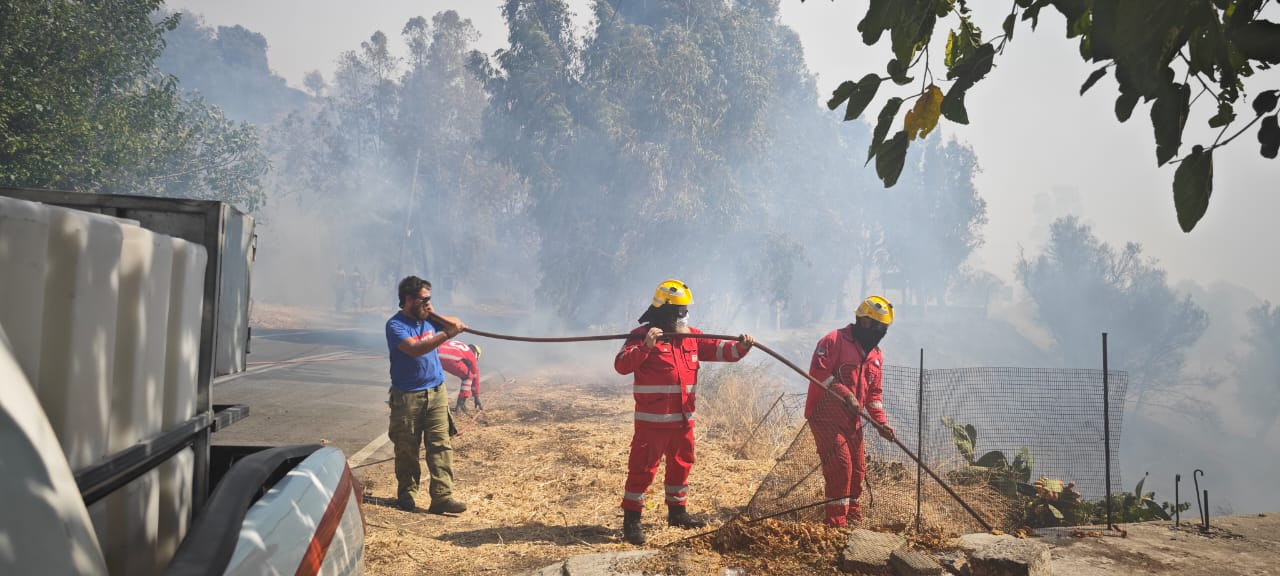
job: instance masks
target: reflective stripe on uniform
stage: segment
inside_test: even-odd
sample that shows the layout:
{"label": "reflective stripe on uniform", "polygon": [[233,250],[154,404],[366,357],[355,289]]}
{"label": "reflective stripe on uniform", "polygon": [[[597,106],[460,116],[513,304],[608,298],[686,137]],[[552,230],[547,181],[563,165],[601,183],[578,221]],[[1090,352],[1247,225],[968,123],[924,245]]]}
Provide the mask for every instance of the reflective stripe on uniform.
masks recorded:
{"label": "reflective stripe on uniform", "polygon": [[667,494],[681,494],[686,493],[688,489],[688,485],[665,485],[665,490]]}
{"label": "reflective stripe on uniform", "polygon": [[868,404],[867,405],[868,409],[872,408],[883,409],[883,403],[880,401],[875,401]]}
{"label": "reflective stripe on uniform", "polygon": [[462,391],[471,391],[473,384],[471,378],[466,380],[462,381],[461,388]]}
{"label": "reflective stripe on uniform", "polygon": [[645,493],[641,492],[640,493],[632,492],[624,492],[623,499],[628,500],[639,502],[643,504],[645,499]]}
{"label": "reflective stripe on uniform", "polygon": [[687,413],[659,414],[636,411],[634,415],[635,420],[640,421],[657,423],[680,422],[686,420],[693,421],[695,413]]}
{"label": "reflective stripe on uniform", "polygon": [[823,381],[823,385],[826,387],[830,387],[835,381],[836,378],[834,374],[833,374]]}
{"label": "reflective stripe on uniform", "polygon": [[[682,386],[677,385],[633,385],[633,394],[680,394]],[[694,394],[697,385],[693,385],[688,388],[689,394]]]}
{"label": "reflective stripe on uniform", "polygon": [[462,361],[463,357],[458,355],[443,353],[438,353],[438,358],[443,359],[458,361]]}
{"label": "reflective stripe on uniform", "polygon": [[740,356],[736,342],[730,341],[722,341],[722,345],[728,348],[728,355],[730,359],[735,360],[740,359]]}
{"label": "reflective stripe on uniform", "polygon": [[840,498],[829,503],[829,505],[839,505],[846,506],[851,503],[851,498]]}

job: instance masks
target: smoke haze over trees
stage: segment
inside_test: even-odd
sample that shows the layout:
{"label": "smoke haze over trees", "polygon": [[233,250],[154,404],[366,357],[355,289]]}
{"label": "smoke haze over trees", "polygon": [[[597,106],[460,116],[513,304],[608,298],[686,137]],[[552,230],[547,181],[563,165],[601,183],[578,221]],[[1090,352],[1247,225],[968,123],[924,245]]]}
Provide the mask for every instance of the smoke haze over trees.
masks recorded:
{"label": "smoke haze over trees", "polygon": [[[744,332],[801,342],[786,355],[803,362],[819,334],[846,323],[860,297],[881,291],[896,303],[899,321],[884,344],[890,364],[913,364],[917,348],[926,348],[929,367],[1004,365],[1100,368],[1099,333],[1110,332],[1112,368],[1130,371],[1130,420],[1126,420],[1125,484],[1149,469],[1161,498],[1172,498],[1171,474],[1195,467],[1179,454],[1214,454],[1236,510],[1275,510],[1280,503],[1242,470],[1229,477],[1232,458],[1250,459],[1255,479],[1275,460],[1280,389],[1280,313],[1273,304],[1250,300],[1236,315],[1221,311],[1240,294],[1170,286],[1163,268],[1136,243],[1112,246],[1096,237],[1088,222],[1068,215],[1053,222],[1044,246],[1026,246],[1020,259],[983,270],[972,258],[987,233],[987,203],[975,181],[984,160],[968,144],[935,133],[909,146],[895,187],[886,191],[867,157],[873,125],[842,121],[822,106],[797,33],[780,22],[777,1],[689,2],[592,1],[588,27],[575,27],[569,3],[557,0],[508,0],[501,5],[507,44],[493,54],[476,51],[480,32],[454,10],[414,17],[326,55],[338,63],[329,77],[313,71],[300,88],[288,87],[266,59],[272,39],[240,25],[208,26],[195,14],[169,19],[158,1],[132,3],[136,11],[113,20],[71,3],[6,2],[22,9],[0,24],[0,184],[222,198],[254,211],[261,225],[254,291],[257,300],[333,306],[333,274],[359,272],[368,283],[362,305],[382,313],[394,307],[394,281],[413,272],[433,281],[442,311],[501,310],[523,328],[581,333],[633,327],[658,282],[672,276],[688,282],[695,293],[694,324],[711,332]],[[92,60],[33,72],[38,58],[76,62],[52,32],[55,21],[77,35],[99,34],[104,22],[122,23]],[[1005,285],[996,274],[1016,269],[1017,281]]]}

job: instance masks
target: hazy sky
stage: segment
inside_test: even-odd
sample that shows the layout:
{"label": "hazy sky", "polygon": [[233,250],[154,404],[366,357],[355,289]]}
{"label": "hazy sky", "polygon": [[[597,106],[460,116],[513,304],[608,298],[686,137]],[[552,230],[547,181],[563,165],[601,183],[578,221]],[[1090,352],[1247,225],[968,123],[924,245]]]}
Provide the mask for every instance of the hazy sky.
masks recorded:
{"label": "hazy sky", "polygon": [[[1063,19],[1055,10],[1045,10],[1036,34],[1023,24],[990,76],[968,94],[969,127],[941,121],[943,131],[972,145],[983,168],[975,183],[988,204],[990,222],[985,229],[986,245],[977,252],[980,266],[1010,281],[1019,249],[1038,254],[1051,218],[1072,212],[1081,216],[1101,239],[1117,245],[1136,240],[1169,271],[1171,281],[1191,280],[1204,284],[1223,281],[1242,285],[1274,303],[1280,303],[1280,258],[1272,254],[1280,245],[1280,228],[1271,222],[1280,212],[1280,161],[1261,158],[1253,131],[1216,153],[1215,188],[1208,213],[1191,235],[1179,231],[1172,201],[1173,165],[1157,169],[1148,106],[1140,103],[1129,122],[1120,125],[1113,116],[1114,81],[1108,76],[1081,98],[1077,90],[1093,68],[1079,59],[1076,41],[1065,39]],[[454,8],[483,34],[476,47],[489,53],[507,43],[498,1],[381,0],[374,2],[331,0],[170,0],[170,9],[200,13],[208,25],[242,25],[267,37],[271,67],[297,87],[306,71],[318,70],[330,78],[339,52],[354,49],[375,30],[382,30],[398,44],[400,29],[408,18]],[[862,45],[855,28],[867,5],[859,0],[782,0],[781,20],[800,34],[811,71],[818,73],[822,99],[841,81],[884,70],[887,36],[875,50]],[[1183,153],[1194,143],[1210,144],[1215,136],[1204,127],[1204,113],[1189,120]],[[977,7],[980,25],[992,36],[1008,8],[993,11],[985,4]],[[1276,69],[1249,79],[1254,92],[1280,87],[1280,73]],[[581,26],[591,17],[587,0],[571,0]],[[892,95],[906,96],[919,86],[899,87],[884,84]],[[1248,104],[1237,105],[1237,115],[1253,114]],[[939,60],[933,65],[940,81],[946,74]],[[885,94],[867,109],[875,115]],[[1275,21],[1280,10],[1272,5],[1268,16]],[[1198,303],[1213,315],[1213,302]]]}

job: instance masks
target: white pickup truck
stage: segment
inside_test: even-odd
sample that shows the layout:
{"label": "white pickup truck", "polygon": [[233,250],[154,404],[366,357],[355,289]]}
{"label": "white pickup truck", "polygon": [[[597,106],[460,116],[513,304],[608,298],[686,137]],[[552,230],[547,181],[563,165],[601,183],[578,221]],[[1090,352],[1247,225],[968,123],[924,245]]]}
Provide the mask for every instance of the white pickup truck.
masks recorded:
{"label": "white pickup truck", "polygon": [[248,350],[248,294],[255,242],[252,218],[221,202],[0,188],[0,495],[0,575],[362,574],[364,530],[360,490],[340,450],[313,445],[265,448],[212,445],[211,434],[248,415],[248,406],[213,404],[213,376],[243,371]]}

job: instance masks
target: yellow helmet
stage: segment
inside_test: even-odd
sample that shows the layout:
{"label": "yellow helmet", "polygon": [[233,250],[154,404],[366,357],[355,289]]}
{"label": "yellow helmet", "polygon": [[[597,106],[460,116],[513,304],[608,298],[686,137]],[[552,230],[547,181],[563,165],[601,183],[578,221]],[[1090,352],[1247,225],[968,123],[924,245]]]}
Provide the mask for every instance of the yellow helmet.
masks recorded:
{"label": "yellow helmet", "polygon": [[660,307],[666,304],[680,305],[687,306],[693,303],[691,292],[686,284],[678,280],[672,279],[668,279],[660,284],[655,291],[652,303],[653,307]]}
{"label": "yellow helmet", "polygon": [[886,325],[891,325],[894,317],[893,306],[888,300],[881,296],[874,295],[869,297],[860,304],[855,313],[856,318],[866,317]]}
{"label": "yellow helmet", "polygon": [[477,360],[481,357],[481,350],[479,346],[472,344],[468,344],[469,349],[470,348]]}

